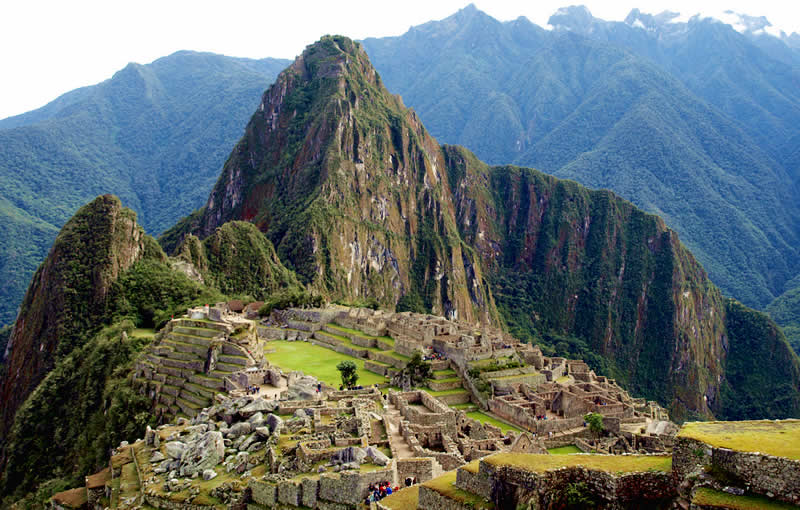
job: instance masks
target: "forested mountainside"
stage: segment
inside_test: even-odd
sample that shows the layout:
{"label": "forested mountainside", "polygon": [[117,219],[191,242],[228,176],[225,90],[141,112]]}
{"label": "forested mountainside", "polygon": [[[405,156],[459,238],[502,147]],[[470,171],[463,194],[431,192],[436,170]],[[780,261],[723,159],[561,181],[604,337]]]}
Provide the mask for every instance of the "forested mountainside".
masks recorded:
{"label": "forested mountainside", "polygon": [[717,21],[696,19],[688,23],[660,23],[634,11],[627,24],[599,21],[583,8],[562,9],[549,21],[556,29],[548,32],[523,18],[502,23],[470,6],[443,20],[414,27],[402,36],[366,40],[362,43],[390,89],[402,95],[439,141],[467,146],[487,162],[525,165],[596,188],[610,188],[646,211],[660,215],[684,240],[725,293],[761,309],[783,291],[784,283],[798,274],[800,238],[796,140],[800,129],[800,89],[796,85],[800,72],[797,66],[775,58],[750,38]]}
{"label": "forested mountainside", "polygon": [[11,324],[31,276],[42,261],[62,224],[82,205],[99,194],[115,193],[137,212],[145,229],[156,235],[202,203],[209,188],[213,185],[230,147],[236,142],[262,91],[289,62],[275,59],[249,60],[195,52],[179,52],[146,65],[131,64],[103,83],[69,92],[39,110],[0,121],[0,324]]}
{"label": "forested mountainside", "polygon": [[[279,258],[307,284],[332,298],[374,297],[384,306],[475,320],[503,321],[522,339],[536,341],[564,354],[587,357],[593,365],[626,383],[632,390],[670,405],[678,417],[705,415],[744,416],[729,399],[754,381],[730,381],[725,378],[727,363],[738,363],[757,374],[770,373],[742,350],[730,350],[726,301],[691,254],[659,217],[647,214],[608,191],[595,191],[527,169],[507,166],[489,167],[463,148],[437,146],[415,115],[386,90],[361,47],[339,36],[310,46],[265,94],[204,207],[167,232],[160,241],[167,251],[174,251],[188,232],[203,238],[230,219],[251,221],[274,242]],[[774,381],[757,380],[767,388],[798,387],[798,361],[774,324],[762,347],[777,353],[774,370],[785,374]],[[800,396],[794,389],[780,413],[797,414]],[[757,322],[761,314],[745,309]]]}
{"label": "forested mountainside", "polygon": [[294,274],[280,264],[270,243],[252,224],[230,222],[201,243],[186,243],[197,269],[184,256],[169,260],[156,241],[137,224],[135,212],[123,207],[118,198],[108,195],[99,197],[80,209],[62,228],[48,256],[31,282],[18,320],[10,334],[6,374],[0,377],[0,408],[3,412],[0,430],[0,498],[8,497],[4,504],[22,497],[43,481],[42,492],[51,493],[62,487],[83,483],[83,476],[105,464],[110,447],[142,435],[146,425],[155,425],[151,398],[134,391],[130,374],[133,364],[152,340],[152,334],[140,334],[138,328],[159,327],[190,306],[223,300],[232,294],[221,293],[217,285],[246,289],[251,296],[265,297],[278,291],[300,289]]}

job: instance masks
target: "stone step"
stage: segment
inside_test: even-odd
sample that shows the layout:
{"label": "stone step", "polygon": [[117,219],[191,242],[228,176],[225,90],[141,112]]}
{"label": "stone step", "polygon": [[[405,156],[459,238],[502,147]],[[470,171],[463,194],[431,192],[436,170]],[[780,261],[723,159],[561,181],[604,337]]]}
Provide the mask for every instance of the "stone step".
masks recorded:
{"label": "stone step", "polygon": [[224,385],[223,381],[221,377],[214,377],[213,372],[209,375],[200,374],[196,374],[190,375],[188,379],[190,382],[211,390],[218,390],[220,391],[224,389]]}
{"label": "stone step", "polygon": [[204,357],[208,354],[208,346],[189,343],[179,341],[173,338],[168,338],[165,340],[165,344],[171,347],[174,351],[178,352],[182,352],[193,353],[199,356]]}
{"label": "stone step", "polygon": [[445,370],[432,371],[432,378],[435,380],[446,379],[459,376],[455,371],[451,369]]}
{"label": "stone step", "polygon": [[180,397],[178,397],[174,403],[180,408],[181,412],[185,413],[187,416],[192,417],[196,416],[203,407]]}
{"label": "stone step", "polygon": [[193,327],[175,326],[172,331],[173,334],[184,334],[192,336],[212,339],[222,334],[221,332],[213,329],[199,328]]}
{"label": "stone step", "polygon": [[231,327],[226,324],[222,323],[205,320],[181,318],[175,321],[174,327],[184,327],[208,329],[212,329],[222,333],[225,333],[231,330]]}
{"label": "stone step", "polygon": [[180,397],[190,402],[194,403],[203,407],[208,407],[211,403],[210,399],[197,394],[191,391],[185,386],[180,393]]}
{"label": "stone step", "polygon": [[162,357],[168,359],[184,361],[203,361],[204,363],[204,358],[199,357],[197,354],[190,352],[185,352],[173,351]]}
{"label": "stone step", "polygon": [[217,361],[216,366],[216,371],[230,373],[239,371],[243,369],[242,365],[235,364]]}
{"label": "stone step", "polygon": [[186,370],[198,371],[202,371],[204,367],[204,361],[197,359],[193,361],[186,361],[168,358],[162,358],[161,363],[163,367],[169,367],[181,369]]}
{"label": "stone step", "polygon": [[212,339],[181,333],[173,332],[169,334],[168,338],[180,342],[203,346],[207,348],[211,345]]}
{"label": "stone step", "polygon": [[194,393],[208,399],[212,399],[217,392],[215,390],[192,382],[186,381],[183,386],[186,389],[190,390]]}
{"label": "stone step", "polygon": [[443,391],[461,388],[462,384],[460,378],[456,377],[455,378],[443,379],[438,380],[432,379],[428,381],[428,385],[432,390],[437,391]]}
{"label": "stone step", "polygon": [[225,363],[243,366],[247,366],[250,360],[244,356],[236,355],[220,354],[217,361]]}

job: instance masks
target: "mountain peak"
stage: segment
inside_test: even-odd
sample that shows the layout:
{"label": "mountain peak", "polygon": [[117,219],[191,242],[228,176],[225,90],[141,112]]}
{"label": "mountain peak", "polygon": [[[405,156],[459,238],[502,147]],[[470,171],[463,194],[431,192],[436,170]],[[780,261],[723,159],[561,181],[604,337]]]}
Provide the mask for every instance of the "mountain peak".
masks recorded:
{"label": "mountain peak", "polygon": [[587,29],[595,20],[589,9],[583,5],[574,5],[560,8],[548,19],[548,24],[557,29],[577,31],[581,32]]}

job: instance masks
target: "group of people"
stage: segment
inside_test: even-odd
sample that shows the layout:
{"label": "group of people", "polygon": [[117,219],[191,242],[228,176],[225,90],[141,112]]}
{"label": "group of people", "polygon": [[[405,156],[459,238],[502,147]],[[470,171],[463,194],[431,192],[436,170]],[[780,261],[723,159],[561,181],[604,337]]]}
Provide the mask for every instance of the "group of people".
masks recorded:
{"label": "group of people", "polygon": [[542,420],[546,420],[548,419],[547,415],[543,414],[541,415],[536,415],[536,419],[537,421]]}
{"label": "group of people", "polygon": [[369,490],[370,490],[369,495],[365,498],[365,503],[367,506],[384,498],[400,489],[396,486],[392,487],[388,481],[383,481],[381,482],[370,485]]}
{"label": "group of people", "polygon": [[247,394],[255,395],[260,393],[260,386],[255,385],[251,385],[246,387]]}
{"label": "group of people", "polygon": [[424,361],[434,361],[447,360],[447,357],[435,351],[431,350],[430,353],[424,355],[423,358]]}

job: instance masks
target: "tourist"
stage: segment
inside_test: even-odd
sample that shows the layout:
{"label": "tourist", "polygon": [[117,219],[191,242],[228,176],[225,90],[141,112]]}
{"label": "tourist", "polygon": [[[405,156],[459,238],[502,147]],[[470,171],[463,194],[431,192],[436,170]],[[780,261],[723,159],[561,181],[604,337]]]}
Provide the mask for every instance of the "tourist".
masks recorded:
{"label": "tourist", "polygon": [[405,485],[406,487],[410,487],[412,482],[411,477],[406,477],[405,480]]}

